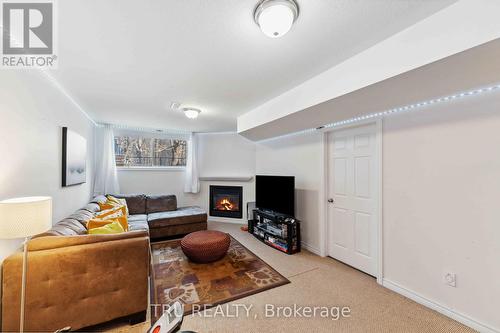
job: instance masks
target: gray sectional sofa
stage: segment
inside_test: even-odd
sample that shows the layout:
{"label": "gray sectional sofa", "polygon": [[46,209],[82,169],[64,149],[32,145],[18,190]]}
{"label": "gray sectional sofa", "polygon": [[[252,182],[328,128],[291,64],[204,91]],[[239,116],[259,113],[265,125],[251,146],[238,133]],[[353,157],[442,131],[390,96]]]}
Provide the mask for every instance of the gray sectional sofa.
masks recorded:
{"label": "gray sectional sofa", "polygon": [[138,195],[112,195],[118,198],[125,199],[129,210],[129,230],[147,230],[152,239],[185,234],[196,231],[207,229],[207,215],[206,211],[197,206],[181,207],[177,207],[176,195],[165,195],[151,196],[140,194]]}

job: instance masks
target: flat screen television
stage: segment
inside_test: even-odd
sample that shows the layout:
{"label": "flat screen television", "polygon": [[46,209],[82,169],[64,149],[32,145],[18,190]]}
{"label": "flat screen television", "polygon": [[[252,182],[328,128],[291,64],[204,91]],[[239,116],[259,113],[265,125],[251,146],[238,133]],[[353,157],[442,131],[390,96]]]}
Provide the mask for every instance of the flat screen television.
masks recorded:
{"label": "flat screen television", "polygon": [[273,211],[279,213],[294,216],[295,214],[295,177],[291,176],[282,176],[260,175],[256,175],[256,207],[260,209]]}

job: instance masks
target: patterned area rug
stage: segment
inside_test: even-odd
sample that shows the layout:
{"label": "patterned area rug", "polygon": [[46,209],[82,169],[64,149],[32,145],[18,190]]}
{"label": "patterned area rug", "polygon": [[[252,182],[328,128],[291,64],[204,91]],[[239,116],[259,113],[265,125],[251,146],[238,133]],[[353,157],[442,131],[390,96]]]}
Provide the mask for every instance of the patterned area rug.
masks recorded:
{"label": "patterned area rug", "polygon": [[253,253],[231,237],[231,243],[227,255],[221,260],[207,264],[196,264],[187,259],[180,246],[180,240],[174,240],[156,243],[152,244],[153,267],[152,286],[152,303],[156,310],[152,309],[153,323],[161,313],[159,305],[169,305],[179,300],[185,305],[185,314],[192,313],[192,304],[198,304],[202,306],[213,306],[228,302],[286,284],[290,282]]}

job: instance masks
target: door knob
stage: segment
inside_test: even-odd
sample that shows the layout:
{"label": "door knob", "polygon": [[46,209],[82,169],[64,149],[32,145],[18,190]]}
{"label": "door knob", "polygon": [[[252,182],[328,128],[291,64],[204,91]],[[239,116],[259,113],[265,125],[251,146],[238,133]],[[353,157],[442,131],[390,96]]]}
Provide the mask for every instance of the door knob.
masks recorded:
{"label": "door knob", "polygon": [[328,201],[330,203],[334,203],[334,199],[333,198],[329,198]]}

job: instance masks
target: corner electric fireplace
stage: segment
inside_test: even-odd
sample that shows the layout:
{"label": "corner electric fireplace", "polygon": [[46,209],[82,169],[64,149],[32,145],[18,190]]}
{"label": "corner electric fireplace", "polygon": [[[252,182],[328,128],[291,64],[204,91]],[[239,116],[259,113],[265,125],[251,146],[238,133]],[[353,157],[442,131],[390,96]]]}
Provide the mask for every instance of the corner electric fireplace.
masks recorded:
{"label": "corner electric fireplace", "polygon": [[242,218],[242,202],[243,188],[240,186],[219,186],[211,185],[210,188],[209,207],[210,205],[210,216],[233,218]]}

